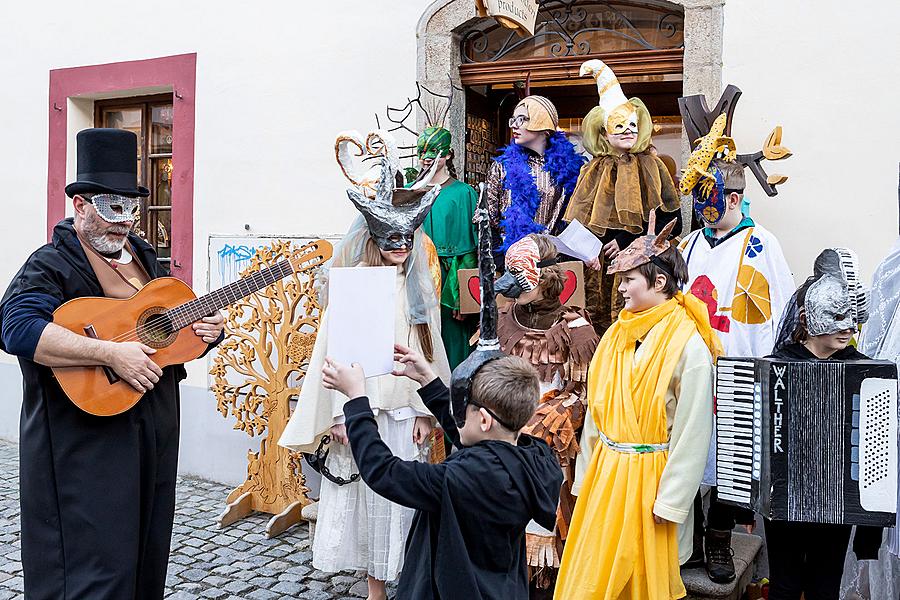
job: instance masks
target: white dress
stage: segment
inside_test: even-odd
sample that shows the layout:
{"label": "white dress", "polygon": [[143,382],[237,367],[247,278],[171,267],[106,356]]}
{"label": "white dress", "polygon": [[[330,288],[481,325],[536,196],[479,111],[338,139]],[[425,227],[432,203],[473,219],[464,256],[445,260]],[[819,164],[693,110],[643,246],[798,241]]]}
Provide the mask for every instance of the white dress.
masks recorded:
{"label": "white dress", "polygon": [[[374,578],[385,581],[391,581],[397,578],[402,567],[406,539],[415,510],[393,503],[376,494],[361,480],[341,486],[322,478],[317,525],[312,548],[314,568],[326,572],[349,570],[365,571]],[[422,456],[412,439],[416,413],[408,409],[408,415],[393,415],[381,410],[376,416],[379,432],[383,440],[395,455],[404,460],[423,460]],[[326,464],[330,471],[345,478],[359,471],[348,447],[333,443]]]}
{"label": "white dress", "polygon": [[[321,485],[316,532],[312,548],[314,568],[327,572],[349,570],[366,571],[368,575],[383,581],[396,580],[402,567],[406,538],[415,510],[392,503],[376,494],[361,480],[340,486],[323,477]],[[343,422],[342,406],[348,399],[340,393],[323,389],[321,382],[321,370],[327,351],[327,327],[328,313],[326,308],[296,408],[278,444],[294,450],[312,452],[332,425]],[[366,389],[382,439],[396,456],[405,460],[423,460],[422,452],[412,439],[415,416],[430,416],[417,392],[419,385],[406,378],[385,375],[366,379]],[[421,352],[418,335],[408,324],[405,277],[398,272],[395,332],[397,342]],[[326,465],[333,474],[347,479],[358,470],[349,447],[331,442]],[[439,312],[436,304],[429,314],[434,351],[433,369],[445,383],[449,382],[449,366],[440,336]]]}

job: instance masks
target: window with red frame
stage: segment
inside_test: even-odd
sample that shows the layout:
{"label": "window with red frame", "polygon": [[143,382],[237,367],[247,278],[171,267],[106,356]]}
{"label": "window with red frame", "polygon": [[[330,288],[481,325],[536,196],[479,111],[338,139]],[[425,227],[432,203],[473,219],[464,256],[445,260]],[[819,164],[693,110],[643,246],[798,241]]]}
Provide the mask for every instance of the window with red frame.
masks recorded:
{"label": "window with red frame", "polygon": [[135,232],[155,248],[159,260],[166,268],[170,268],[172,231],[172,185],[173,99],[172,94],[100,100],[95,103],[95,126],[124,129],[134,132],[138,138],[137,168],[139,183],[150,190],[150,196],[142,206],[139,218],[135,224]]}

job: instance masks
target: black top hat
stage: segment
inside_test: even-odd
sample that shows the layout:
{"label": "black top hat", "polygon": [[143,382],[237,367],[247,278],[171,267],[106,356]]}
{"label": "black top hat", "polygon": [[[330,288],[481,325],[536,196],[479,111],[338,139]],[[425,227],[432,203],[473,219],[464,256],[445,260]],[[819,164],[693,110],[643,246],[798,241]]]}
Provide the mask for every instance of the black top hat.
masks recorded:
{"label": "black top hat", "polygon": [[93,128],[80,131],[76,136],[77,156],[77,180],[65,187],[65,194],[70,197],[85,193],[111,193],[126,196],[136,196],[147,197],[150,193],[148,189],[137,184],[137,137],[132,131],[110,128]]}

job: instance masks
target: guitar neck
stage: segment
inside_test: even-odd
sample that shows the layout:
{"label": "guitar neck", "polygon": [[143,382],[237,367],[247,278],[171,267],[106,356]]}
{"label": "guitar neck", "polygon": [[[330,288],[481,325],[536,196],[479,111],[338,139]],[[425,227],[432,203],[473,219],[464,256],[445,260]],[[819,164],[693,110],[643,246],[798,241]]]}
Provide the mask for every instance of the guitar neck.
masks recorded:
{"label": "guitar neck", "polygon": [[167,313],[171,321],[173,329],[178,330],[202,318],[226,307],[282,279],[294,270],[290,260],[285,259],[268,268],[261,270],[247,277],[238,280],[217,290],[171,309]]}

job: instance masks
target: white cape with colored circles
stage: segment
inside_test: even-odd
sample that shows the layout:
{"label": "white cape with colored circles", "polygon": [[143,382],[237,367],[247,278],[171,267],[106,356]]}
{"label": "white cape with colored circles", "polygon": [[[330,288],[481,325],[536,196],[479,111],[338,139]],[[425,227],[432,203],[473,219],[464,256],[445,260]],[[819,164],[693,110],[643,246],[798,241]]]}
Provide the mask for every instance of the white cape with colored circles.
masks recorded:
{"label": "white cape with colored circles", "polygon": [[[711,325],[717,332],[724,347],[726,356],[741,357],[764,357],[772,352],[779,324],[786,305],[797,288],[778,241],[772,233],[757,224],[733,235],[728,239],[712,248],[700,229],[690,233],[679,246],[687,264],[690,278],[684,288],[705,302],[709,308]],[[715,485],[715,438],[714,434],[703,482],[708,485]]]}

